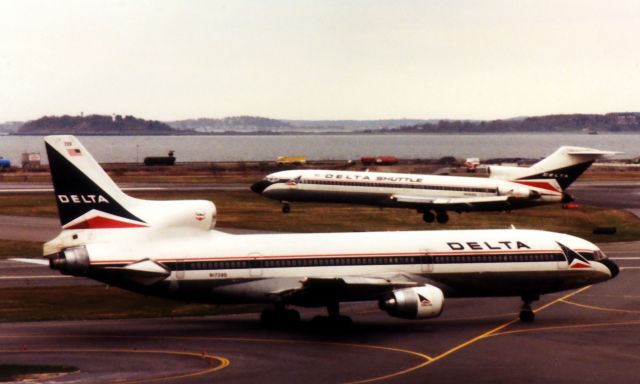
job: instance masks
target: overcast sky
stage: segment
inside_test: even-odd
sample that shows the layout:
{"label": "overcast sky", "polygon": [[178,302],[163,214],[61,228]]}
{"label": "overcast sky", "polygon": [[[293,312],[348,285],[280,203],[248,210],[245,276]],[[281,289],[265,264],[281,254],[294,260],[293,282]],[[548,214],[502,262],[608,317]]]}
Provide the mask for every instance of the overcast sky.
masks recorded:
{"label": "overcast sky", "polygon": [[190,1],[0,0],[0,121],[34,119],[43,115],[80,114],[127,114],[157,120],[244,115],[297,119],[351,119],[412,118],[488,119],[559,113],[602,113],[620,111],[640,111],[640,1],[540,0],[530,1],[494,0],[462,1],[302,1]]}

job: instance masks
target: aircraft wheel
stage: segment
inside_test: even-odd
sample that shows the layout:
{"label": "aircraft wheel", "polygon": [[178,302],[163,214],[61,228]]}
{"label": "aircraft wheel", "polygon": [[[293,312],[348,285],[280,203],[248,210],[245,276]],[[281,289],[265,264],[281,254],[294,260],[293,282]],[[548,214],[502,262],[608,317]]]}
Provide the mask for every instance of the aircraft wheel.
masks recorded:
{"label": "aircraft wheel", "polygon": [[535,313],[531,310],[522,310],[519,315],[520,321],[524,323],[530,323],[534,321],[535,319]]}
{"label": "aircraft wheel", "polygon": [[300,315],[298,311],[288,309],[280,310],[267,309],[262,311],[260,318],[262,325],[272,328],[279,327],[283,327],[292,325],[297,324],[300,320]]}
{"label": "aircraft wheel", "polygon": [[423,220],[428,223],[433,223],[435,220],[435,216],[431,211],[427,211],[423,213]]}
{"label": "aircraft wheel", "polygon": [[271,309],[266,309],[261,312],[260,318],[260,322],[265,326],[273,326],[276,322],[276,318],[275,311]]}
{"label": "aircraft wheel", "polygon": [[282,212],[286,214],[290,212],[291,210],[290,206],[287,204],[283,204],[282,208]]}
{"label": "aircraft wheel", "polygon": [[299,322],[300,320],[300,315],[298,311],[294,310],[286,310],[284,314],[285,322],[289,324],[294,324]]}
{"label": "aircraft wheel", "polygon": [[445,212],[438,212],[436,218],[438,223],[442,224],[446,224],[449,220],[449,217],[447,213]]}

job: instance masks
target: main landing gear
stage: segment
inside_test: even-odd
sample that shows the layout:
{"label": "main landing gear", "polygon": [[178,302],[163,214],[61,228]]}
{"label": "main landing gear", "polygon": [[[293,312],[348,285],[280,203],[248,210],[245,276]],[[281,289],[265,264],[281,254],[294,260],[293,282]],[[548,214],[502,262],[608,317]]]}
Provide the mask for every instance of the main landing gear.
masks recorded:
{"label": "main landing gear", "polygon": [[352,323],[351,317],[340,315],[339,310],[339,303],[337,302],[327,304],[328,316],[318,316],[314,317],[312,321],[314,325],[323,326],[334,326],[343,327],[350,326]]}
{"label": "main landing gear", "polygon": [[290,212],[291,211],[290,204],[287,202],[283,201],[282,204],[282,209],[281,207],[282,213],[286,214]]}
{"label": "main landing gear", "polygon": [[523,304],[519,315],[521,322],[528,323],[535,321],[535,314],[531,307],[531,303],[534,301],[539,300],[539,295],[522,295]]}
{"label": "main landing gear", "polygon": [[436,221],[441,224],[445,224],[449,221],[449,217],[446,211],[437,211],[435,215],[432,211],[424,211],[423,214],[423,220],[428,223],[432,223]]}
{"label": "main landing gear", "polygon": [[277,303],[273,309],[266,309],[262,311],[260,318],[261,323],[265,326],[270,327],[281,327],[293,325],[299,323],[300,319],[300,315],[298,311],[285,308],[284,304]]}

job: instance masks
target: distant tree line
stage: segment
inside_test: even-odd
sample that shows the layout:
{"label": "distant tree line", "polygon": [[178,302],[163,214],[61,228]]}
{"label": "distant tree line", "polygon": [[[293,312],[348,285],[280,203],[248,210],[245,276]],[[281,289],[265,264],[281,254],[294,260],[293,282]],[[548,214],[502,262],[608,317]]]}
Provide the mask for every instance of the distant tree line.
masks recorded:
{"label": "distant tree line", "polygon": [[147,135],[151,134],[160,135],[174,134],[176,131],[168,125],[159,121],[145,120],[130,116],[113,115],[115,116],[99,115],[75,116],[64,115],[62,116],[46,116],[39,119],[30,121],[25,123],[18,129],[17,134],[28,135],[65,134],[88,135]]}
{"label": "distant tree line", "polygon": [[611,113],[603,115],[591,114],[550,115],[517,119],[482,121],[456,120],[444,120],[394,128],[385,128],[377,130],[366,130],[371,133],[379,132],[386,133],[478,133],[501,132],[573,132],[583,130],[590,130],[604,132],[640,132],[640,113]]}

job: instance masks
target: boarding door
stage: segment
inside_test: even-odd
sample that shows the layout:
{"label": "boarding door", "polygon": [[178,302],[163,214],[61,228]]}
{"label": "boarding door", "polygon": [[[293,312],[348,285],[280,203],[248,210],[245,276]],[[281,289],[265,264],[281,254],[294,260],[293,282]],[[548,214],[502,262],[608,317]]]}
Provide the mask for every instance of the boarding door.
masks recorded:
{"label": "boarding door", "polygon": [[432,257],[427,249],[422,249],[420,250],[420,254],[418,257],[420,258],[421,272],[426,273],[432,272],[433,270],[433,261]]}
{"label": "boarding door", "polygon": [[253,252],[248,254],[249,258],[249,264],[250,276],[253,277],[257,277],[262,276],[262,261],[260,258],[261,254],[257,252]]}

